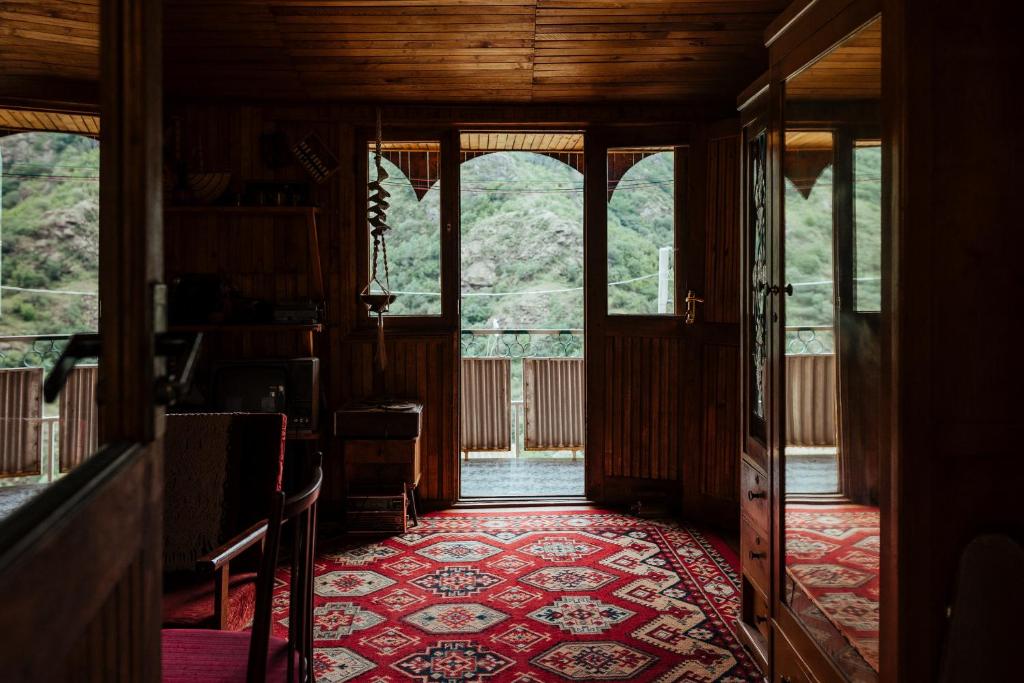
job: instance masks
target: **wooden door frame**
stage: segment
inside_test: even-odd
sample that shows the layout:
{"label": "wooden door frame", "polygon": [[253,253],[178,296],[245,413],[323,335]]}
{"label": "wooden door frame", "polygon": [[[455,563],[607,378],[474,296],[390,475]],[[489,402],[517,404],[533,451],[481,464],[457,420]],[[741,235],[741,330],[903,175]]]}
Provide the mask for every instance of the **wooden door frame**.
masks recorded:
{"label": "wooden door frame", "polygon": [[[692,237],[690,233],[694,222],[691,197],[694,126],[687,122],[641,127],[590,126],[584,130],[584,340],[586,413],[585,476],[585,495],[589,500],[608,501],[612,499],[604,464],[606,447],[604,426],[609,417],[606,413],[607,370],[604,363],[608,334],[625,330],[643,331],[680,338],[684,333],[680,311],[665,315],[608,315],[607,151],[616,147],[669,146],[687,149],[685,164],[676,164],[675,239],[678,254],[690,249]],[[682,278],[677,265],[675,284],[675,301],[678,307],[688,286],[700,282],[698,290],[703,287],[703,268],[698,279],[687,254],[687,265]],[[681,178],[685,181],[681,190],[679,184]]]}
{"label": "wooden door frame", "polygon": [[[785,183],[783,171],[784,135],[786,121],[785,82],[881,14],[883,0],[805,0],[789,6],[765,32],[770,58],[769,123],[769,204],[772,259],[770,264],[771,284],[784,287],[783,211]],[[785,416],[785,364],[782,323],[784,319],[785,293],[770,296],[769,313],[772,323],[769,362],[773,378],[769,398],[769,451],[772,487],[772,588],[774,595],[770,609],[776,629],[783,631],[790,642],[823,683],[846,680],[831,659],[825,655],[789,606],[784,603],[785,551],[783,508],[785,493],[783,451]],[[883,597],[880,622],[881,643],[880,676],[883,681],[896,674],[898,663],[896,644],[900,626],[897,612],[896,511],[889,473],[895,469],[898,453],[893,449],[881,454],[879,495],[882,545],[881,566]],[[899,177],[890,145],[892,131],[883,124],[883,171],[889,173],[887,186],[883,184],[883,235],[892,235],[895,229],[892,197],[896,196]],[[883,305],[888,305],[890,317],[896,314],[894,287],[886,282],[893,275],[888,265],[894,258],[892,237],[883,237],[883,251],[890,245],[888,257],[883,254]],[[895,366],[886,355],[895,343],[893,339],[888,348],[883,348],[883,372],[895,373]],[[896,398],[883,389],[883,421]],[[883,72],[890,58],[888,38],[883,37]],[[882,443],[887,443],[889,424],[882,424]],[[885,90],[882,108],[885,112],[885,98],[896,94],[890,89]]]}
{"label": "wooden door frame", "polygon": [[0,627],[5,634],[0,650],[7,680],[112,680],[159,681],[161,676],[160,645],[162,549],[162,410],[154,408],[154,380],[163,370],[154,361],[154,333],[164,326],[163,311],[155,307],[153,287],[162,279],[161,146],[161,3],[144,0],[101,0],[101,49],[102,99],[100,277],[102,351],[101,356],[100,441],[108,444],[78,469],[52,485],[5,520],[0,541]]}

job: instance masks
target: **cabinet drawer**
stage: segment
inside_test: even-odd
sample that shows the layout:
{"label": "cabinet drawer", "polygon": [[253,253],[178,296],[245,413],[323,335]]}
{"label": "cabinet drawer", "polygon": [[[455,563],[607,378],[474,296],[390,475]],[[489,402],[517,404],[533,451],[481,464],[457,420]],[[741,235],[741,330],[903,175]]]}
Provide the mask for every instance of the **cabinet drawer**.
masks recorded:
{"label": "cabinet drawer", "polygon": [[350,487],[354,485],[357,490],[367,485],[388,484],[401,484],[416,485],[420,476],[420,449],[418,439],[408,440],[346,440],[343,445],[346,479]]}
{"label": "cabinet drawer", "polygon": [[816,679],[810,674],[808,668],[784,635],[780,630],[776,629],[776,636],[774,640],[773,658],[774,662],[774,683],[817,683]]}
{"label": "cabinet drawer", "polygon": [[765,642],[770,642],[771,624],[769,606],[767,600],[762,593],[755,588],[749,591],[749,595],[745,596],[750,600],[749,617],[749,621],[761,634],[765,638]]}
{"label": "cabinet drawer", "polygon": [[769,550],[770,545],[768,536],[754,525],[747,517],[741,520],[740,551],[740,556],[743,572],[759,590],[767,594],[770,585],[769,580],[770,573]]}
{"label": "cabinet drawer", "polygon": [[763,529],[769,528],[769,490],[767,477],[745,461],[743,461],[741,471],[741,486],[740,495],[742,512],[750,518],[753,523]]}

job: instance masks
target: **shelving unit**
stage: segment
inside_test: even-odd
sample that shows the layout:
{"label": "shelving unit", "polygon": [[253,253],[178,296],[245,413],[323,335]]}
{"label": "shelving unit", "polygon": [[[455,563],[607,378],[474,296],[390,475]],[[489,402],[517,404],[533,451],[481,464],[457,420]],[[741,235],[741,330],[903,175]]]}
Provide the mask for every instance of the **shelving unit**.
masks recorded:
{"label": "shelving unit", "polygon": [[165,214],[172,215],[248,216],[261,218],[274,217],[287,217],[291,216],[304,218],[308,234],[308,246],[311,274],[311,281],[314,298],[323,303],[325,296],[325,290],[320,256],[317,220],[320,208],[311,206],[196,206],[172,206],[164,208]]}
{"label": "shelving unit", "polygon": [[[165,206],[164,213],[170,218],[174,218],[174,225],[182,234],[193,224],[209,229],[234,228],[244,234],[247,218],[265,225],[267,219],[273,219],[273,227],[288,230],[302,226],[307,232],[308,258],[309,298],[321,305],[325,304],[325,291],[319,246],[318,222],[319,208],[310,206],[190,206]],[[324,331],[324,323],[234,323],[230,322],[216,323],[204,323],[171,325],[168,330],[179,332],[200,332],[210,335],[218,335],[232,347],[247,348],[251,340],[244,335],[271,335],[302,334],[303,345],[310,355],[317,355],[316,335]],[[296,442],[299,448],[314,448],[324,435],[321,431],[288,433],[286,437],[289,442]],[[267,274],[278,272],[270,267]],[[272,298],[263,293],[263,299]]]}

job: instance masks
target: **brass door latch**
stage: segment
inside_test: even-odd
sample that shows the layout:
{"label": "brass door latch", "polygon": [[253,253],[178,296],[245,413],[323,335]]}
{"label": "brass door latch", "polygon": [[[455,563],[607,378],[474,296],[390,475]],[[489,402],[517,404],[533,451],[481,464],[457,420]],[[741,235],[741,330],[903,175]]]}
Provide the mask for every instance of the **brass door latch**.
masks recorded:
{"label": "brass door latch", "polygon": [[704,303],[704,299],[697,296],[693,290],[689,290],[685,299],[686,307],[685,316],[684,320],[685,324],[694,324],[696,321],[696,305]]}

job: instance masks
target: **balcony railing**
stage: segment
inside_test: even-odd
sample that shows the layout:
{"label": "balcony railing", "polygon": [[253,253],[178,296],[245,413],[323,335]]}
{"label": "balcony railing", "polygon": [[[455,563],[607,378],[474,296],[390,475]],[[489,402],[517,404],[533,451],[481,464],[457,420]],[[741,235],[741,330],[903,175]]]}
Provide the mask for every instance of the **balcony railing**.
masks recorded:
{"label": "balcony railing", "polygon": [[461,334],[462,357],[506,357],[510,358],[539,357],[581,357],[583,350],[583,329],[462,329]]}
{"label": "balcony railing", "polygon": [[522,451],[570,451],[573,457],[583,448],[584,403],[583,388],[583,329],[467,329],[462,331],[461,434],[462,449],[467,459],[470,452],[510,452],[518,458]]}
{"label": "balcony railing", "polygon": [[40,367],[47,370],[54,365],[71,335],[57,335],[9,336],[0,337],[0,368],[27,367]]}
{"label": "balcony railing", "polygon": [[805,326],[789,326],[785,327],[786,338],[785,355],[815,355],[830,354],[834,352],[834,329],[832,325],[807,325]]}
{"label": "balcony railing", "polygon": [[44,404],[42,397],[42,385],[45,372],[53,366],[71,335],[0,336],[0,459],[0,486],[29,483],[50,482],[89,456],[96,448],[96,415],[94,393],[97,371],[97,365],[88,363],[75,368],[59,401],[52,405]]}

